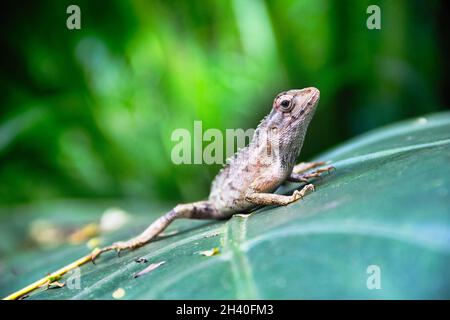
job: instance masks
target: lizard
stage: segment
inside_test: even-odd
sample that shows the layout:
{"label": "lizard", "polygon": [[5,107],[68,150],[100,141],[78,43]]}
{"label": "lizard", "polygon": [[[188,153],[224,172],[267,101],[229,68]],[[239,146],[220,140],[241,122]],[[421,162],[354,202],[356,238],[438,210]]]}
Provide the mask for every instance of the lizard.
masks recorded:
{"label": "lizard", "polygon": [[[127,249],[135,249],[144,245],[159,235],[170,223],[179,218],[198,219],[227,219],[235,214],[250,213],[253,209],[263,206],[284,206],[303,198],[309,192],[314,191],[314,186],[309,180],[318,177],[324,172],[328,172],[335,168],[323,161],[313,162],[303,162],[295,165],[296,160],[300,153],[304,141],[308,126],[316,110],[320,97],[320,91],[312,86],[301,90],[295,89],[282,92],[275,97],[271,111],[260,123],[256,129],[250,143],[235,154],[216,176],[212,183],[208,199],[191,203],[179,204],[156,220],[139,235],[127,241],[117,242],[94,252],[91,257],[92,262],[103,252],[114,250],[118,252]],[[290,195],[281,195],[273,192],[286,181],[295,182],[302,182],[303,186],[300,190],[296,190]]]}

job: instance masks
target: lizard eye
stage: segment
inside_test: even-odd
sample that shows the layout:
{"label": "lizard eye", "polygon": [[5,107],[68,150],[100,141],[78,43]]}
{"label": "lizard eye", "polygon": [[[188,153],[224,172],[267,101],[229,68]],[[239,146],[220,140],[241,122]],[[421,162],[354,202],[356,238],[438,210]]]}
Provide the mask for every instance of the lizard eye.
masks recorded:
{"label": "lizard eye", "polygon": [[283,108],[288,108],[290,103],[290,101],[288,100],[284,100],[280,103]]}
{"label": "lizard eye", "polygon": [[288,95],[283,95],[279,97],[276,104],[278,108],[280,108],[282,112],[289,112],[292,108],[292,96]]}

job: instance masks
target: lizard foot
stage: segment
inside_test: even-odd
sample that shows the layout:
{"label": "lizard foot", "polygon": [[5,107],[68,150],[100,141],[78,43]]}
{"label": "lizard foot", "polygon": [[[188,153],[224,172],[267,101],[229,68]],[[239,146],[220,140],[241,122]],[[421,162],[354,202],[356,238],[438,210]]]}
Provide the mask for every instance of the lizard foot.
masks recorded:
{"label": "lizard foot", "polygon": [[287,179],[287,181],[296,182],[300,182],[304,183],[309,184],[310,179],[319,178],[321,178],[323,173],[326,173],[328,174],[336,168],[330,165],[322,168],[320,168],[310,173],[305,173],[301,174],[293,172],[291,174]]}
{"label": "lizard foot", "polygon": [[303,173],[317,167],[319,167],[327,164],[329,162],[323,161],[318,161],[314,162],[302,162],[294,166],[293,171],[291,172],[299,174],[302,173]]}
{"label": "lizard foot", "polygon": [[310,179],[320,177],[322,176],[322,173],[326,173],[328,174],[335,170],[335,167],[331,166],[327,166],[327,167],[320,168],[311,173],[306,174],[302,175],[302,179],[307,181]]}
{"label": "lizard foot", "polygon": [[91,257],[91,261],[95,264],[95,259],[99,257],[102,253],[115,250],[116,251],[118,256],[119,256],[121,251],[124,250],[129,249],[131,250],[136,248],[140,246],[138,242],[133,239],[128,241],[122,242],[123,241],[114,243],[111,245],[98,250],[96,250],[92,253]]}
{"label": "lizard foot", "polygon": [[315,189],[314,185],[313,184],[309,184],[305,186],[300,190],[295,190],[291,197],[292,199],[291,203],[303,198],[306,194],[308,192],[314,191]]}

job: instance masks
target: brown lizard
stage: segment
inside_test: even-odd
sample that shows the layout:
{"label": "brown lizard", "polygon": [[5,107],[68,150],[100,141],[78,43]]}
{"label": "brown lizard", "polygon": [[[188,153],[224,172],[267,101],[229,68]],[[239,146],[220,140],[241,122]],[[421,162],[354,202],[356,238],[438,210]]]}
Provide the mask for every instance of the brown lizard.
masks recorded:
{"label": "brown lizard", "polygon": [[[320,168],[311,173],[305,173],[312,169],[325,165],[325,162],[316,162],[295,164],[303,144],[306,132],[319,101],[320,93],[318,89],[312,87],[299,90],[291,90],[278,94],[274,100],[272,111],[261,122],[255,131],[253,138],[249,145],[238,152],[229,160],[227,165],[219,172],[213,182],[208,200],[178,205],[155,221],[141,234],[125,242],[118,242],[97,251],[92,255],[92,262],[103,252],[113,250],[134,249],[142,246],[157,236],[173,221],[178,218],[201,219],[224,219],[229,218],[236,213],[248,213],[253,209],[260,206],[277,205],[287,205],[302,198],[307,192],[315,190],[313,185],[308,180],[334,168],[330,166]],[[272,193],[285,181],[300,182],[306,183],[301,190],[295,190],[292,195],[281,195]]]}

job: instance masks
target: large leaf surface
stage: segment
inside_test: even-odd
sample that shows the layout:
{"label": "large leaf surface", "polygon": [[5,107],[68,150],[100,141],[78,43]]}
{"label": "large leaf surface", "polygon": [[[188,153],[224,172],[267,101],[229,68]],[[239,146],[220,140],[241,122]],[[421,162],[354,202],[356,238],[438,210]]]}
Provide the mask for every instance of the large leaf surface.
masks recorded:
{"label": "large leaf surface", "polygon": [[[125,289],[125,299],[204,298],[208,299],[259,298],[328,298],[332,299],[361,298],[413,299],[418,298],[450,298],[450,114],[445,113],[405,122],[378,130],[353,140],[319,157],[324,160],[332,160],[336,170],[316,183],[317,190],[303,200],[284,207],[264,208],[248,216],[236,216],[227,221],[214,222],[194,221],[177,221],[170,229],[182,231],[172,236],[164,237],[141,248],[118,257],[112,253],[103,255],[96,265],[88,264],[81,267],[81,289],[67,288],[35,291],[29,298],[36,299],[112,299],[113,292],[119,288]],[[10,252],[1,265],[0,293],[6,295],[89,252],[85,245],[42,250]],[[131,211],[144,213],[118,232],[104,237],[105,243],[125,239],[137,233],[164,211],[161,207],[121,205]],[[41,211],[51,212],[55,219],[66,219],[62,212],[72,209],[80,221],[88,220],[101,211],[95,206],[71,207],[70,203],[57,206],[46,205]],[[12,239],[21,234],[19,225],[27,226],[27,222],[2,222],[2,239],[15,248]],[[132,275],[147,266],[133,261],[139,257],[145,257],[151,263],[167,261],[157,269],[136,279]],[[367,267],[377,265],[381,273],[381,289],[369,290]],[[220,246],[220,254],[209,257],[198,255],[199,251],[211,249]],[[290,192],[299,185],[292,184],[282,188],[281,192]],[[32,220],[36,214],[22,215]],[[306,143],[313,143],[313,137],[307,137]],[[80,212],[91,212],[88,218]]]}

